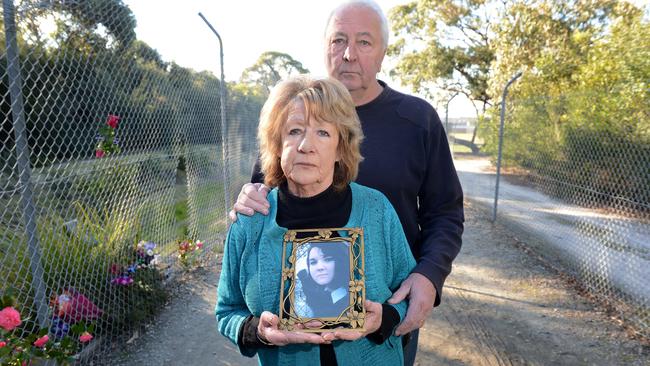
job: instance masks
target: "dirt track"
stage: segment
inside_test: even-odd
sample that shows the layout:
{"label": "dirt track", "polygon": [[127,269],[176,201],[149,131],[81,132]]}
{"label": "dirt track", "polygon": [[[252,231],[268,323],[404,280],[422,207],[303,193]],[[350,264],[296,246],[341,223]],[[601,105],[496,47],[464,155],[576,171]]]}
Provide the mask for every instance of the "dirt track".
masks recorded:
{"label": "dirt track", "polygon": [[[466,208],[466,228],[463,247],[445,287],[442,305],[436,309],[421,331],[417,365],[650,365],[650,346],[627,336],[625,330],[594,305],[579,295],[562,277],[550,270],[540,261],[525,253],[517,241],[502,229],[489,223],[482,212],[468,204]],[[144,335],[134,340],[106,363],[113,365],[256,365],[256,359],[242,358],[230,342],[217,333],[213,314],[218,268],[198,270],[184,278],[186,283],[177,290],[174,299]]]}

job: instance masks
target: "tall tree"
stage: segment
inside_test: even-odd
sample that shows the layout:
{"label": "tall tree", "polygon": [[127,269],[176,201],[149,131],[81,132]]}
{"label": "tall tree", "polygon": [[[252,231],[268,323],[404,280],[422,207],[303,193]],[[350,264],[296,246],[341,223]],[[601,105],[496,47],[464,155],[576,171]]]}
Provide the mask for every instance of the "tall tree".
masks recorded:
{"label": "tall tree", "polygon": [[480,102],[483,113],[490,104],[491,99],[487,92],[490,65],[494,60],[494,52],[491,42],[492,25],[494,21],[491,10],[496,2],[491,3],[485,0],[440,0],[436,1],[426,0],[419,0],[391,9],[390,14],[393,30],[397,39],[389,48],[388,55],[401,57],[396,67],[390,74],[399,77],[405,84],[413,87],[416,91],[433,96],[433,89],[441,88],[451,94],[459,92],[465,95],[471,100]]}
{"label": "tall tree", "polygon": [[254,94],[266,97],[270,91],[272,87],[280,81],[292,75],[310,72],[302,64],[291,56],[285,53],[268,51],[261,54],[255,64],[244,70],[240,79],[240,83],[246,85]]}
{"label": "tall tree", "polygon": [[83,1],[53,0],[46,2],[35,0],[23,0],[20,5],[21,12],[27,14],[24,26],[28,29],[33,43],[41,43],[43,38],[39,26],[45,17],[52,15],[57,23],[58,30],[55,39],[59,47],[68,46],[69,41],[77,46],[83,45],[87,48],[93,48],[100,49],[107,46],[121,51],[127,49],[136,38],[135,30],[136,20],[134,15],[128,6],[124,4],[122,0],[87,0]]}
{"label": "tall tree", "polygon": [[401,56],[397,66],[390,75],[399,77],[403,83],[412,87],[418,92],[434,97],[434,90],[443,89],[449,96],[460,93],[470,99],[476,108],[477,122],[470,141],[458,141],[465,143],[474,151],[478,151],[475,141],[478,128],[492,99],[488,91],[491,64],[495,61],[495,55],[492,43],[493,25],[495,21],[495,8],[500,5],[495,1],[479,0],[419,0],[391,9],[390,16],[397,39],[389,48],[388,55]]}

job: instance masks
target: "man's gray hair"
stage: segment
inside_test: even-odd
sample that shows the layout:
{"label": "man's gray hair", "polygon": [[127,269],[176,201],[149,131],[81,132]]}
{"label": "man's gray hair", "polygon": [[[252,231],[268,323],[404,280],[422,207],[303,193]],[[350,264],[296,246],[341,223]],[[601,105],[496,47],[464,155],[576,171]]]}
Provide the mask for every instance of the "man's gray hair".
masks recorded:
{"label": "man's gray hair", "polygon": [[333,9],[328,18],[326,25],[325,34],[327,33],[327,29],[329,26],[333,16],[341,10],[346,8],[353,7],[364,7],[373,11],[374,11],[380,20],[380,27],[382,39],[382,44],[384,51],[387,49],[389,37],[389,30],[388,21],[382,9],[375,1],[371,0],[349,0],[342,3],[334,9]]}

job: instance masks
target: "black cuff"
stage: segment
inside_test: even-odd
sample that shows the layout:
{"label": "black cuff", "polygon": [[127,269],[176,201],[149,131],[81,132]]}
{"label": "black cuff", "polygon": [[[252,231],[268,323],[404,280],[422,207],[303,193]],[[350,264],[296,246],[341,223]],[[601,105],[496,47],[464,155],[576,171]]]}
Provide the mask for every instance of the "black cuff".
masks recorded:
{"label": "black cuff", "polygon": [[372,333],[367,335],[366,338],[373,342],[377,344],[381,344],[387,339],[391,336],[395,328],[400,322],[400,317],[398,311],[392,306],[388,304],[382,304],[382,319],[380,327],[376,331]]}
{"label": "black cuff", "polygon": [[237,342],[240,348],[270,348],[276,346],[267,345],[261,342],[257,335],[257,329],[260,319],[261,318],[250,315],[244,322],[241,326]]}

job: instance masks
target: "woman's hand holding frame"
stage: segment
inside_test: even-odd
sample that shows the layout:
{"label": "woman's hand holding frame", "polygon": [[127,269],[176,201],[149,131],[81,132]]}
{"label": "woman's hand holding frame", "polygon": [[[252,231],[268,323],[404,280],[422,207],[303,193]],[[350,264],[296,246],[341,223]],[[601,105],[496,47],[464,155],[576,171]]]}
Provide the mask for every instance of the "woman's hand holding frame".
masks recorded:
{"label": "woman's hand holding frame", "polygon": [[260,341],[265,344],[270,345],[282,346],[290,344],[310,343],[317,344],[329,343],[329,341],[325,340],[321,335],[305,332],[281,330],[278,327],[280,323],[280,320],[278,316],[267,311],[264,311],[261,315],[257,330]]}

